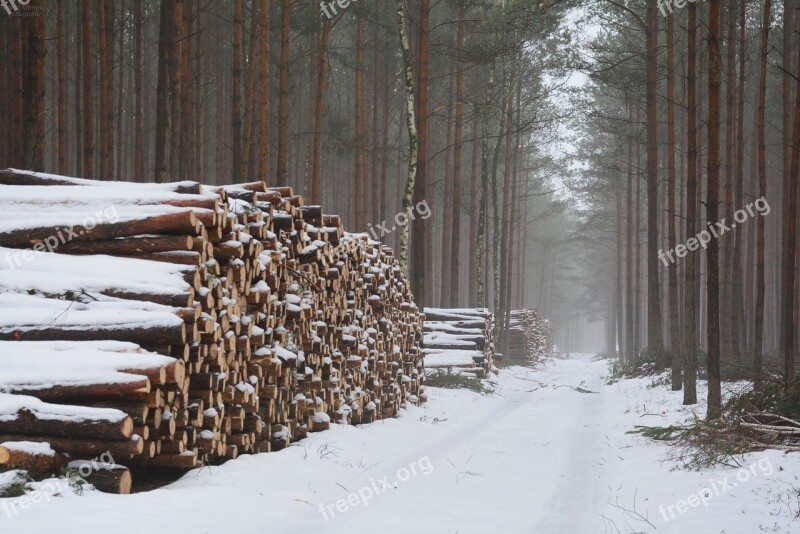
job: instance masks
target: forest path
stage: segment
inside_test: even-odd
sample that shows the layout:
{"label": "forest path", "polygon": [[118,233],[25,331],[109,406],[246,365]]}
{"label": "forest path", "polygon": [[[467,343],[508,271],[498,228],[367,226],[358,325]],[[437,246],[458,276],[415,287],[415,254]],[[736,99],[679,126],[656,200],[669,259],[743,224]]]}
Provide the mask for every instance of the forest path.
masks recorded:
{"label": "forest path", "polygon": [[[413,525],[425,532],[481,533],[495,531],[528,533],[603,532],[603,522],[599,510],[605,506],[599,496],[603,472],[603,450],[608,448],[603,432],[604,412],[603,391],[608,368],[607,362],[593,362],[591,354],[575,354],[572,358],[550,360],[533,369],[517,367],[503,371],[492,396],[475,399],[467,404],[452,405],[465,391],[432,390],[432,398],[424,410],[445,411],[438,419],[443,422],[415,434],[412,446],[375,463],[351,480],[339,482],[351,492],[387,474],[394,473],[420,458],[428,458],[434,469],[431,473],[397,485],[390,496],[379,495],[366,507],[360,506],[339,514],[333,506],[325,532],[353,532],[372,524],[388,525],[388,532],[400,532]],[[409,511],[435,505],[435,510],[428,510],[425,526],[408,524]],[[296,516],[292,519],[312,527],[312,518]]]}

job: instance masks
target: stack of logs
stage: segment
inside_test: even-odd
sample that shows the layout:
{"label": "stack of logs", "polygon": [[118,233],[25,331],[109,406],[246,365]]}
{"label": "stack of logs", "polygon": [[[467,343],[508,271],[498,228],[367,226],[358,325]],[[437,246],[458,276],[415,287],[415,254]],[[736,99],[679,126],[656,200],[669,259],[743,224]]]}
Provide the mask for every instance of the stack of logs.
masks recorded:
{"label": "stack of logs", "polygon": [[482,378],[495,368],[493,363],[496,357],[493,339],[494,315],[487,309],[453,309],[425,308],[424,334],[425,369],[447,368]]}
{"label": "stack of logs", "polygon": [[524,309],[522,310],[512,310],[509,327],[509,359],[514,362],[531,362],[553,353],[553,332],[551,322],[547,320],[535,309]]}
{"label": "stack of logs", "polygon": [[319,206],[307,206],[289,187],[269,188],[262,182],[213,188],[196,183],[144,184],[93,181],[8,169],[0,172],[0,363],[0,443],[17,454],[0,456],[0,468],[47,466],[57,461],[49,454],[37,456],[33,443],[48,443],[56,455],[86,460],[109,452],[117,463],[139,466],[189,468],[234,458],[239,454],[278,450],[311,432],[327,429],[331,422],[364,423],[393,415],[407,403],[421,403],[423,319],[392,250],[362,234],[346,234],[338,217],[324,214]]}

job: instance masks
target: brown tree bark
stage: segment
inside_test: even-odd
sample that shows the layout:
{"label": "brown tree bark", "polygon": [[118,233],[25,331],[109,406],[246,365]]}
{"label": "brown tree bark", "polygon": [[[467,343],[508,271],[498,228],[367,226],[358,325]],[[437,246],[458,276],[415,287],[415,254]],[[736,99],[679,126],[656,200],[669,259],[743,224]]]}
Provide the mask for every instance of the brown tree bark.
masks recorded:
{"label": "brown tree bark", "polygon": [[232,54],[232,84],[231,135],[232,157],[231,178],[233,184],[242,180],[242,140],[241,97],[242,49],[242,0],[234,0]]}
{"label": "brown tree bark", "polygon": [[[252,2],[250,13],[249,40],[247,47],[246,58],[242,58],[242,68],[244,76],[243,89],[243,118],[241,136],[242,155],[241,170],[243,179],[247,181],[256,180],[257,167],[258,129],[260,95],[261,91],[256,89],[256,83],[260,84],[259,59],[262,53],[260,38],[260,12],[264,9],[263,2]],[[241,50],[245,51],[244,43]],[[242,25],[244,32],[244,21]]]}
{"label": "brown tree bark", "polygon": [[66,46],[66,41],[68,38],[65,31],[64,10],[64,2],[58,2],[57,9],[57,49],[58,87],[58,94],[57,111],[58,115],[57,132],[57,149],[58,159],[57,172],[62,175],[68,174],[67,163],[67,119],[66,115],[67,99]]}
{"label": "brown tree bark", "polygon": [[442,200],[443,204],[442,217],[441,248],[440,273],[440,306],[444,308],[450,307],[449,299],[450,295],[449,287],[445,287],[445,281],[449,279],[451,271],[452,228],[453,206],[451,154],[452,134],[452,112],[454,105],[453,98],[453,77],[451,74],[448,81],[446,143],[444,148],[445,158],[445,168]]}
{"label": "brown tree bark", "polygon": [[[727,33],[726,37],[727,51],[727,59],[725,95],[726,108],[725,173],[725,209],[723,213],[726,217],[726,221],[731,221],[734,213],[734,171],[735,129],[736,59],[736,26],[737,0],[727,0]],[[721,320],[721,352],[734,361],[739,357],[734,350],[733,331],[735,327],[734,318],[732,313],[734,288],[733,283],[733,268],[735,237],[733,233],[728,233],[723,237],[724,253],[722,295],[723,308],[728,311]]]}
{"label": "brown tree bark", "polygon": [[23,43],[23,20],[20,16],[10,24],[9,38],[10,42],[9,53],[11,65],[10,83],[11,89],[9,96],[11,103],[11,126],[10,145],[11,164],[18,167],[24,167],[24,146],[25,134],[22,90],[24,86],[22,65],[23,57],[22,51]]}
{"label": "brown tree bark", "polygon": [[113,0],[101,0],[97,3],[98,9],[98,27],[99,85],[98,94],[99,132],[98,140],[99,148],[99,179],[111,180],[113,172],[113,154],[112,150],[114,133],[113,126],[114,117],[113,102],[113,25],[114,11]]}
{"label": "brown tree bark", "polygon": [[[626,299],[625,329],[626,333],[624,360],[628,362],[634,361],[636,357],[635,346],[635,317],[636,309],[634,303],[635,271],[634,266],[637,256],[634,247],[634,235],[636,231],[634,227],[634,204],[633,200],[634,182],[638,177],[634,172],[634,167],[633,132],[628,132],[627,155],[626,212],[626,273],[625,277]],[[634,124],[633,104],[626,95],[628,122]]]}
{"label": "brown tree bark", "polygon": [[[124,48],[125,29],[127,25],[127,10],[124,0],[119,6],[119,18],[117,36],[116,52],[120,60],[117,75],[117,98],[115,112],[116,121],[112,121],[112,125],[115,129],[115,138],[117,142],[112,145],[112,154],[115,168],[113,179],[118,180],[123,180],[123,170],[128,156],[125,152],[129,145],[126,138],[130,128],[127,119],[125,100],[126,89],[125,84],[125,77],[126,71],[124,63],[124,58],[127,54]],[[125,173],[129,181],[130,171]]]}
{"label": "brown tree bark", "polygon": [[133,137],[134,141],[133,152],[133,181],[145,181],[144,140],[143,121],[145,112],[142,105],[142,96],[144,81],[142,77],[143,73],[142,45],[143,35],[142,4],[142,0],[134,0],[134,17],[133,26],[134,54],[133,58],[134,66],[134,128]]}
{"label": "brown tree bark", "polygon": [[328,17],[322,17],[322,28],[320,34],[317,53],[318,57],[318,66],[316,89],[314,104],[314,121],[312,162],[309,177],[310,203],[319,204],[321,200],[321,174],[322,142],[325,96],[326,85],[328,76],[328,45],[332,22]]}
{"label": "brown tree bark", "polygon": [[[720,130],[721,63],[720,47],[721,35],[721,0],[710,0],[708,40],[709,41],[708,82],[709,97],[708,102],[708,166],[706,214],[709,226],[719,221]],[[708,298],[707,311],[708,351],[708,405],[707,418],[712,420],[721,417],[720,339],[719,294],[719,240],[713,237],[707,246],[707,292]]]}
{"label": "brown tree bark", "polygon": [[356,38],[355,92],[354,96],[355,104],[355,140],[354,199],[354,227],[357,232],[366,230],[367,218],[366,209],[367,203],[365,198],[367,194],[365,186],[365,149],[364,145],[366,133],[364,129],[365,119],[364,68],[364,46],[365,24],[363,15],[359,9],[356,14],[357,19]]}
{"label": "brown tree bark", "polygon": [[92,39],[91,10],[89,0],[81,0],[81,36],[82,54],[81,58],[83,79],[82,97],[83,127],[83,152],[82,175],[88,178],[94,177],[94,141],[93,84],[93,76]]}
{"label": "brown tree bark", "polygon": [[[758,101],[757,118],[759,195],[765,197],[767,189],[766,162],[765,111],[766,105],[767,67],[769,48],[769,35],[771,16],[771,0],[765,0],[763,11],[759,55]],[[764,239],[765,221],[758,216],[757,223],[756,293],[755,328],[754,339],[754,387],[759,390],[763,383],[764,318],[765,280],[765,244]]]}
{"label": "brown tree bark", "polygon": [[[675,154],[676,148],[675,125],[674,56],[674,14],[670,13],[667,17],[667,29],[666,33],[667,43],[667,127],[668,139],[667,146],[668,172],[667,195],[668,246],[670,250],[674,250],[677,244],[675,188],[676,184],[676,169]],[[679,314],[678,309],[678,267],[676,262],[672,262],[667,265],[668,273],[670,325],[672,362],[671,367],[671,382],[672,390],[676,391],[682,389],[682,379]]]}
{"label": "brown tree bark", "polygon": [[657,130],[658,126],[657,109],[657,71],[658,67],[657,54],[658,11],[657,0],[647,0],[647,43],[646,64],[647,154],[648,187],[647,192],[648,218],[647,222],[648,232],[647,270],[648,274],[648,348],[655,356],[656,370],[663,370],[664,360],[661,321],[660,287],[658,275],[658,147]]}
{"label": "brown tree bark", "polygon": [[[689,3],[688,10],[687,80],[687,124],[688,128],[687,151],[687,164],[686,237],[696,235],[698,158],[697,145],[697,101],[696,66],[697,48],[696,44],[697,30],[697,6],[693,3]],[[697,265],[697,254],[687,259],[685,274],[685,291],[686,323],[684,359],[684,388],[683,405],[697,404],[697,335],[695,286]]]}
{"label": "brown tree bark", "polygon": [[[739,66],[737,92],[736,131],[736,147],[734,190],[734,201],[733,212],[738,211],[743,204],[744,162],[744,121],[746,40],[746,2],[742,0],[739,6]],[[745,234],[740,225],[732,231],[734,240],[731,278],[732,304],[731,302],[732,348],[740,363],[746,344],[746,325],[744,321],[743,281],[742,260],[744,248]]]}
{"label": "brown tree bark", "polygon": [[175,39],[179,45],[179,52],[177,56],[177,77],[176,81],[180,96],[178,101],[177,144],[176,163],[177,175],[179,179],[186,179],[192,163],[191,148],[194,142],[192,134],[193,128],[192,124],[193,120],[191,105],[191,89],[192,23],[192,8],[193,0],[177,0],[176,19],[175,24],[178,33]]}
{"label": "brown tree bark", "polygon": [[288,154],[289,110],[289,52],[290,40],[291,0],[282,0],[281,37],[281,46],[279,66],[279,109],[278,142],[277,179],[280,184],[288,183]]}
{"label": "brown tree bark", "polygon": [[[380,88],[379,47],[380,28],[374,24],[371,37],[372,55],[372,125],[371,129],[372,139],[372,144],[370,152],[371,158],[371,169],[369,175],[371,190],[370,194],[371,202],[369,213],[370,220],[375,221],[382,220],[380,207],[381,201],[381,191],[385,185],[381,183],[381,176],[379,167],[381,162],[380,153],[381,140],[380,109]],[[372,8],[378,8],[377,1]],[[373,10],[371,14],[376,15],[377,11]]]}
{"label": "brown tree bark", "polygon": [[500,239],[499,256],[497,260],[499,264],[499,292],[497,296],[497,312],[495,320],[501,331],[501,336],[500,340],[503,353],[507,355],[508,340],[506,319],[508,315],[507,284],[509,283],[508,270],[510,243],[510,230],[512,182],[513,137],[514,119],[513,109],[515,90],[515,84],[518,83],[517,77],[512,77],[506,104],[506,120],[503,171],[503,193],[502,206],[500,212]]}
{"label": "brown tree bark", "polygon": [[478,271],[477,256],[478,214],[477,202],[478,198],[477,180],[478,176],[478,166],[480,147],[480,108],[478,102],[473,100],[472,123],[472,141],[471,145],[470,196],[469,252],[468,292],[469,294],[468,305],[473,308],[477,306],[477,275]]}
{"label": "brown tree bark", "polygon": [[[795,265],[797,241],[797,210],[798,178],[800,174],[800,88],[796,92],[796,98],[793,124],[794,134],[791,146],[791,157],[789,187],[787,198],[787,212],[785,216],[785,244],[786,260],[784,266],[784,282],[785,286],[783,308],[784,379],[788,384],[796,379],[795,360]],[[798,56],[796,73],[800,73],[800,54]]]}
{"label": "brown tree bark", "polygon": [[269,40],[270,36],[269,26],[270,22],[270,1],[266,0],[259,10],[259,33],[258,76],[260,89],[258,103],[258,119],[257,144],[258,148],[257,167],[258,179],[272,182],[269,178],[270,172],[270,119],[271,101],[270,46]]}
{"label": "brown tree bark", "polygon": [[462,140],[463,136],[464,89],[463,53],[465,38],[465,9],[463,3],[458,10],[458,21],[456,41],[457,66],[456,75],[454,160],[453,164],[452,217],[452,238],[450,255],[451,259],[450,288],[449,302],[451,306],[459,307],[459,279],[461,223]]}
{"label": "brown tree bark", "polygon": [[175,0],[165,0],[161,5],[158,50],[158,78],[156,96],[156,119],[154,179],[157,184],[171,181],[174,170],[172,166],[173,137],[172,108],[175,104],[172,98],[172,90],[171,83],[173,76],[171,68],[174,64],[174,22]]}
{"label": "brown tree bark", "polygon": [[82,18],[79,7],[75,17],[75,72],[73,78],[73,87],[74,103],[73,126],[75,130],[73,152],[73,156],[74,164],[73,168],[75,176],[83,176],[83,161],[84,157],[83,148],[83,134],[82,93],[83,74],[82,61],[83,50],[82,43]]}
{"label": "brown tree bark", "polygon": [[[42,13],[36,16],[22,18],[21,23],[23,28],[22,41],[24,62],[26,66],[23,71],[21,96],[25,99],[23,107],[23,143],[22,160],[25,169],[44,171],[45,99],[44,70],[45,60],[46,20]],[[43,8],[43,2],[38,1],[35,7]]]}
{"label": "brown tree bark", "polygon": [[[416,176],[414,184],[413,205],[423,202],[425,197],[427,179],[428,147],[429,56],[430,6],[430,0],[420,0],[419,17],[418,51],[416,95],[417,103],[416,109],[418,146]],[[418,217],[412,222],[411,275],[412,287],[417,303],[423,306],[429,304],[429,299],[427,283],[429,246],[426,240],[426,221]]]}

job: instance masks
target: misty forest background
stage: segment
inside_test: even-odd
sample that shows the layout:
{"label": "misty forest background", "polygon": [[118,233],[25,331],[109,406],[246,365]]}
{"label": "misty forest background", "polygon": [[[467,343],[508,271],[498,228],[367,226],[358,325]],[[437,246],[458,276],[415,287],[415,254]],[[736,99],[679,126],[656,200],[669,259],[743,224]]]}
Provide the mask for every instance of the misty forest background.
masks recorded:
{"label": "misty forest background", "polygon": [[[496,310],[501,330],[511,308],[536,307],[554,323],[562,351],[582,349],[589,323],[603,321],[605,352],[627,362],[650,358],[657,368],[672,366],[672,384],[692,403],[698,370],[710,378],[710,416],[718,402],[720,378],[749,377],[760,383],[769,372],[792,380],[796,372],[798,272],[795,266],[800,128],[799,1],[708,0],[661,13],[658,2],[615,0],[407,0],[399,20],[395,1],[357,0],[328,19],[314,0],[82,0],[78,2],[33,0],[12,16],[0,9],[0,168],[10,166],[84,177],[140,181],[199,180],[219,184],[266,179],[269,185],[289,185],[328,212],[341,213],[349,231],[363,231],[402,212],[410,155],[417,151],[413,203],[428,202],[433,217],[411,224],[410,272],[417,301],[426,306],[489,306]],[[763,195],[772,208],[669,268],[657,259],[658,249],[669,249]],[[409,36],[413,84],[407,84],[398,20]],[[407,133],[408,87],[416,115],[416,139]],[[382,238],[399,249],[401,231]]]}

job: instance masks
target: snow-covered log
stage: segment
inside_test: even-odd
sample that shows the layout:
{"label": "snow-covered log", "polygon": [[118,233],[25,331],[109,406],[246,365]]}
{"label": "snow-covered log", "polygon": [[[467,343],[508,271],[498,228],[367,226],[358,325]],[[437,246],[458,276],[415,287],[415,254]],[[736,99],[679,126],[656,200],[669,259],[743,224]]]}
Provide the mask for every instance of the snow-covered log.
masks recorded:
{"label": "snow-covered log", "polygon": [[[126,462],[148,468],[171,467],[187,468],[233,458],[243,453],[275,450],[333,423],[364,423],[393,415],[406,404],[422,402],[423,319],[392,250],[362,234],[346,234],[338,216],[324,214],[320,206],[308,206],[289,188],[268,188],[263,181],[222,187],[193,184],[134,184],[96,181],[7,169],[0,174],[0,242],[11,246],[0,251],[0,366],[14,371],[0,378],[1,390],[74,404],[76,409],[103,408],[120,413],[134,424],[130,440],[120,440],[118,431],[89,436],[52,431],[49,437],[18,426],[3,430],[9,439],[48,442],[55,451],[87,458],[110,442]],[[114,216],[80,235],[68,235],[55,246],[47,231],[87,229],[83,218],[107,213]],[[471,323],[482,318],[470,313],[463,318]]]}

